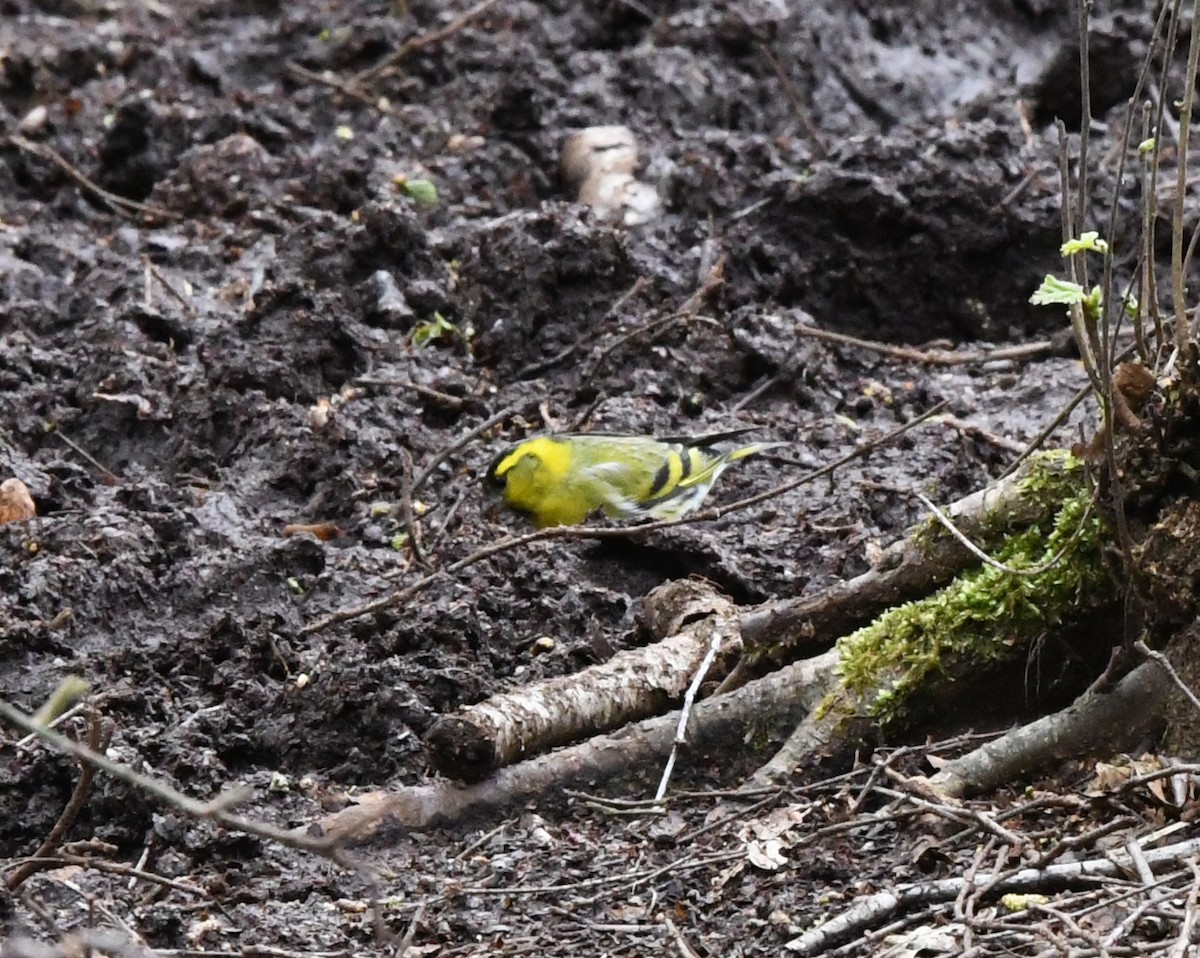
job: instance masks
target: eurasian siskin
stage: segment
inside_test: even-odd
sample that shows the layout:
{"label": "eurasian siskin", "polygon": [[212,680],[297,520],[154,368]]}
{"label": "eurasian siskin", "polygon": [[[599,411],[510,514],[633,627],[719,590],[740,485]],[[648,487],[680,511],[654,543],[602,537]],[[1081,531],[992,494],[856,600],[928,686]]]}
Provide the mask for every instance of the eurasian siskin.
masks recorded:
{"label": "eurasian siskin", "polygon": [[489,468],[485,482],[499,490],[507,506],[530,517],[538,527],[578,524],[598,509],[611,518],[647,518],[676,521],[699,507],[722,472],[732,463],[781,443],[754,443],[723,451],[712,446],[729,433],[705,439],[687,441],[661,440],[649,437],[599,434],[571,434],[540,436],[523,441],[501,454]]}

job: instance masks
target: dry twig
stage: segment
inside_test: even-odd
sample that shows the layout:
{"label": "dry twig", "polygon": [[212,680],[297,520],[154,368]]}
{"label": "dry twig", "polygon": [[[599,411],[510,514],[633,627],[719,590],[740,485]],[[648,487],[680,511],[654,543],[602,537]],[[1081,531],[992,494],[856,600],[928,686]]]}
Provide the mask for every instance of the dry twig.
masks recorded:
{"label": "dry twig", "polygon": [[31,141],[18,134],[10,134],[8,139],[21,150],[51,161],[66,173],[72,179],[86,190],[105,202],[117,213],[127,216],[137,213],[156,219],[180,219],[179,215],[162,207],[142,203],[125,198],[103,188],[88,177],[51,147]]}

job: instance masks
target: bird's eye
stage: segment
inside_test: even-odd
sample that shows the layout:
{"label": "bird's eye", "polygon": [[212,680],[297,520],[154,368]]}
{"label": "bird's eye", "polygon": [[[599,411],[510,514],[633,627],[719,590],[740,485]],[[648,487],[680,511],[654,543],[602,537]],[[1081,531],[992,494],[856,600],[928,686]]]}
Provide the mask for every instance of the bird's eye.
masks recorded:
{"label": "bird's eye", "polygon": [[496,458],[489,467],[485,475],[484,480],[485,485],[494,489],[503,489],[507,482],[506,474],[508,470],[500,473],[500,467],[504,465],[504,461],[508,456],[507,452]]}

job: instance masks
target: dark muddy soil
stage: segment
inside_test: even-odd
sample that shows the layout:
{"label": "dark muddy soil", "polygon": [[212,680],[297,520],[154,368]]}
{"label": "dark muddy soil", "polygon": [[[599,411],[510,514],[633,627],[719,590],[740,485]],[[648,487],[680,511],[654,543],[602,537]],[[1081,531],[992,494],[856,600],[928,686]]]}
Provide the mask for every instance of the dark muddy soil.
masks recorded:
{"label": "dark muddy soil", "polygon": [[[1056,5],[1035,2],[787,4],[499,3],[350,95],[318,77],[344,81],[468,9],[449,3],[90,3],[0,0],[0,374],[2,470],[29,485],[39,518],[0,527],[0,694],[34,711],[64,674],[82,674],[114,730],[110,755],[202,799],[236,783],[256,789],[247,811],[289,827],[314,819],[354,789],[417,782],[429,775],[421,737],[440,713],[535,677],[573,671],[633,642],[637,600],[667,578],[703,574],[744,604],[787,595],[866,569],[869,555],[921,514],[914,490],[947,502],[997,475],[1085,381],[1078,364],[1057,345],[1032,359],[929,367],[796,335],[799,323],[891,343],[963,347],[1061,339],[1062,314],[1027,304],[1042,275],[1060,266],[1056,116],[1080,125],[1074,21]],[[392,835],[366,852],[384,870],[385,921],[425,954],[653,954],[675,949],[666,918],[704,955],[770,955],[821,912],[822,895],[892,877],[914,838],[890,833],[872,864],[840,839],[773,872],[730,868],[739,824],[716,830],[683,862],[674,839],[701,823],[712,802],[686,803],[668,824],[627,823],[554,795],[479,844],[496,822],[430,835]],[[100,777],[68,839],[108,842],[100,856],[187,882],[194,892],[71,868],[32,878],[0,921],[44,941],[84,925],[121,927],[153,948],[219,952],[265,946],[310,954],[382,951],[360,906],[372,893],[360,874],[187,820],[126,786]],[[959,422],[933,421],[892,446],[759,508],[613,545],[558,539],[479,562],[396,608],[314,632],[306,625],[381,595],[522,527],[487,501],[477,479],[502,443],[551,427],[680,435],[743,427],[791,446],[729,473],[713,495],[731,501],[837,457],[943,401]],[[557,170],[562,140],[582,126],[621,123],[634,130],[662,215],[637,229],[615,228],[575,202]],[[27,856],[51,830],[79,775],[73,763],[5,732],[0,767],[0,856]],[[1094,177],[1103,198],[1152,15],[1137,3],[1096,9]],[[765,755],[690,755],[680,786],[732,785]],[[465,886],[570,885],[559,894],[467,894]],[[643,798],[656,769],[596,789]],[[423,206],[403,192],[402,178],[432,180],[439,201]],[[283,534],[291,523],[336,523],[335,538]],[[724,276],[695,309],[669,321],[708,280],[717,261]],[[424,550],[414,553],[403,511],[410,499]],[[456,442],[503,409],[511,414],[459,449]],[[452,327],[423,342],[439,315]]]}

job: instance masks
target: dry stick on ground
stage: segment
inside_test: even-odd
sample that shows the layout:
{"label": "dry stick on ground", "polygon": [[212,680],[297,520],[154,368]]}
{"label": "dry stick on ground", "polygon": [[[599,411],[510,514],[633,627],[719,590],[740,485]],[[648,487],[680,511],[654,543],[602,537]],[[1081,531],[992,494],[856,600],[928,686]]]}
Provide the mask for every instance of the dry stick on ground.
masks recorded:
{"label": "dry stick on ground", "polygon": [[[787,951],[801,956],[823,954],[840,942],[878,924],[898,912],[933,902],[953,902],[968,880],[964,878],[952,878],[922,883],[902,885],[892,890],[860,898],[851,909],[830,919],[819,927],[792,940],[784,946]],[[995,884],[989,891],[990,897],[1015,891],[1027,893],[1056,890],[1066,887],[1094,888],[1098,878],[1116,877],[1125,873],[1132,864],[1127,853],[1113,849],[1102,858],[1051,865],[1043,869],[1025,868]],[[1151,866],[1184,861],[1200,852],[1200,838],[1145,851],[1144,856]]]}
{"label": "dry stick on ground", "polygon": [[[421,830],[508,808],[544,794],[548,789],[578,782],[609,779],[657,763],[669,755],[680,715],[672,712],[500,770],[484,782],[465,787],[446,782],[408,787],[381,795],[371,805],[350,807],[323,820],[318,825],[329,840],[349,842],[368,838],[382,823],[391,822],[409,829]],[[726,696],[707,699],[694,708],[690,737],[694,751],[741,741],[747,729],[782,732],[793,725],[798,716],[812,709],[828,690],[834,679],[831,669],[832,657],[827,654],[781,669]]]}
{"label": "dry stick on ground", "polygon": [[862,348],[893,358],[931,365],[961,365],[1003,360],[1020,360],[1036,358],[1054,352],[1054,343],[1048,339],[1019,345],[979,351],[961,351],[934,349],[924,350],[913,347],[892,345],[879,342],[866,340],[835,332],[797,323],[794,333],[799,337],[813,338],[831,343]]}
{"label": "dry stick on ground", "polygon": [[432,765],[440,772],[459,781],[476,782],[501,767],[550,748],[622,726],[634,720],[659,714],[684,696],[690,680],[704,660],[715,635],[719,635],[717,675],[723,676],[741,651],[733,605],[700,583],[669,583],[648,597],[648,603],[658,597],[679,607],[663,614],[675,620],[668,628],[669,637],[650,646],[622,651],[603,663],[574,674],[547,680],[497,695],[437,720],[426,737]]}
{"label": "dry stick on ground", "polygon": [[[196,309],[192,303],[171,284],[155,264],[150,259],[149,255],[143,255],[142,259],[143,265],[149,276],[153,277],[184,310],[194,320],[197,316]],[[147,297],[149,300],[149,288],[147,288]]]}
{"label": "dry stick on ground", "polygon": [[[782,89],[794,114],[804,128],[816,159],[821,160],[827,158],[828,152],[820,132],[802,103],[788,75],[765,41],[760,40],[756,43],[760,52],[779,80]],[[749,23],[743,17],[743,22]]]}
{"label": "dry stick on ground", "polygon": [[[541,374],[571,356],[586,344],[592,342],[594,336],[590,334],[580,337],[551,357],[528,364],[517,371],[514,378],[518,380],[528,379]],[[635,281],[608,309],[598,324],[602,329],[605,321],[616,315],[625,304],[649,285],[649,278],[640,275]]]}
{"label": "dry stick on ground", "polygon": [[100,462],[86,450],[65,435],[61,428],[57,426],[53,429],[53,434],[69,448],[84,459],[101,472],[106,483],[110,485],[116,485],[121,481],[119,477]]}
{"label": "dry stick on ground", "polygon": [[838,468],[896,441],[899,437],[921,425],[942,411],[948,402],[942,401],[916,418],[881,436],[858,445],[850,453],[821,467],[766,491],[723,506],[715,506],[704,509],[676,521],[657,521],[616,528],[554,527],[507,538],[481,548],[441,569],[419,579],[402,589],[359,605],[338,610],[308,624],[300,630],[302,635],[312,634],[341,623],[403,604],[438,581],[488,557],[544,540],[566,538],[595,540],[625,538],[682,524],[718,519],[777,497],[834,472]]}
{"label": "dry stick on ground", "polygon": [[45,145],[31,141],[17,134],[10,134],[8,140],[22,150],[41,157],[55,164],[77,183],[112,207],[115,212],[127,216],[136,213],[159,219],[179,219],[180,215],[164,208],[131,200],[108,191],[90,179],[55,150]]}
{"label": "dry stick on ground", "polygon": [[649,334],[651,338],[674,324],[694,321],[707,323],[720,328],[720,324],[708,317],[698,315],[701,305],[725,282],[723,253],[707,270],[699,286],[677,310],[667,316],[651,320],[612,340],[598,352],[589,357],[584,366],[583,375],[585,379],[595,375],[606,359],[622,346],[634,339]]}
{"label": "dry stick on ground", "polygon": [[992,445],[1001,450],[1019,455],[1024,454],[1027,447],[1023,444],[991,432],[951,414],[947,414],[939,417],[940,422],[956,430],[966,438],[978,439]]}
{"label": "dry stick on ground", "polygon": [[327,70],[320,73],[307,69],[295,61],[287,61],[284,68],[294,76],[305,81],[327,86],[382,113],[389,114],[393,112],[390,105],[385,99],[358,88],[353,81],[347,81],[337,77],[332,72]]}
{"label": "dry stick on ground", "polygon": [[532,407],[533,402],[523,402],[508,406],[457,438],[454,442],[437,453],[422,469],[412,481],[411,491],[414,495],[440,464],[490,429],[514,415]]}
{"label": "dry stick on ground", "polygon": [[428,562],[422,546],[420,529],[415,519],[413,495],[414,489],[414,465],[412,456],[406,447],[400,446],[399,451],[401,462],[401,490],[400,501],[401,521],[415,560],[420,566],[428,567]]}
{"label": "dry stick on ground", "polygon": [[[655,797],[655,802],[661,802],[665,797],[678,755],[680,748],[687,744],[687,731],[689,719],[701,686],[708,676],[712,666],[723,649],[726,636],[714,628],[711,632],[708,648],[702,661],[696,669],[685,694],[673,743]],[[740,651],[740,638],[735,644]]]}
{"label": "dry stick on ground", "polygon": [[433,400],[451,409],[458,410],[473,401],[469,398],[459,397],[405,379],[386,377],[360,376],[354,380],[354,384],[399,388],[409,390],[419,395]]}
{"label": "dry stick on ground", "polygon": [[379,63],[354,75],[350,81],[354,85],[370,82],[397,65],[411,54],[425,47],[441,42],[464,28],[473,20],[495,5],[498,0],[482,0],[462,15],[444,27],[411,39]]}
{"label": "dry stick on ground", "polygon": [[[9,891],[14,891],[29,877],[38,871],[51,866],[44,863],[55,859],[48,858],[59,846],[83,808],[90,793],[95,774],[95,767],[84,759],[79,759],[81,770],[79,779],[67,804],[55,825],[34,854],[8,877],[6,884]],[[92,714],[89,721],[88,748],[93,752],[101,752],[105,750],[111,737],[111,730],[97,714]]]}
{"label": "dry stick on ground", "polygon": [[[45,857],[33,856],[14,860],[11,864],[14,870],[23,868],[27,865],[35,865],[37,870],[74,866],[117,875],[130,878],[131,885],[138,881],[159,885],[194,897],[212,900],[212,894],[203,888],[122,863],[83,855],[57,853]],[[0,869],[2,871],[9,866],[4,864]]]}
{"label": "dry stick on ground", "polygon": [[1155,662],[1145,662],[1129,673],[1109,692],[1090,691],[1064,710],[1035,721],[948,763],[930,779],[930,784],[944,795],[957,798],[972,790],[987,790],[1012,780],[1028,770],[1051,760],[1075,757],[1100,749],[1110,753],[1137,743],[1162,716],[1167,693],[1173,685],[1170,678]]}

